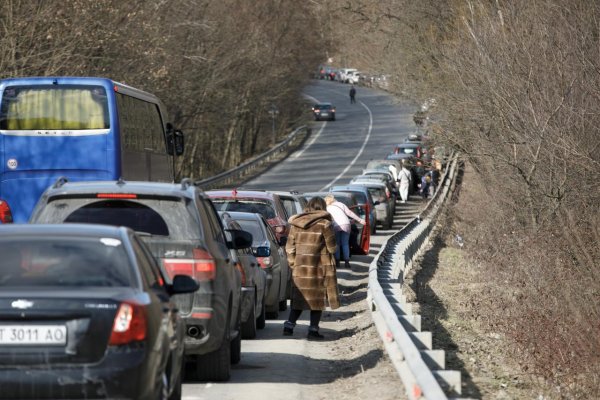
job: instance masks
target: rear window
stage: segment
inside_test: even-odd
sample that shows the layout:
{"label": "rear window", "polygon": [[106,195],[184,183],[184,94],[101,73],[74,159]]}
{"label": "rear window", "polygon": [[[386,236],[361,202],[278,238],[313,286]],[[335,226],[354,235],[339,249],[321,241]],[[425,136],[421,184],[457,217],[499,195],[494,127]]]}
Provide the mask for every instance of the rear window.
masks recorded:
{"label": "rear window", "polygon": [[37,223],[88,223],[121,226],[125,226],[139,232],[143,232],[157,236],[167,236],[171,239],[178,240],[186,240],[201,239],[201,231],[198,227],[198,220],[192,216],[183,200],[146,199],[128,200],[122,200],[87,198],[59,198],[49,202],[35,219],[30,222]]}
{"label": "rear window", "polygon": [[235,211],[255,213],[261,214],[267,220],[275,218],[277,215],[273,205],[266,200],[256,199],[227,199],[211,198],[212,201],[217,211]]}
{"label": "rear window", "polygon": [[256,247],[267,242],[267,239],[264,232],[261,228],[258,221],[247,220],[243,220],[239,219],[241,220],[236,220],[240,225],[244,231],[251,233],[253,238],[253,242],[252,247]]}
{"label": "rear window", "polygon": [[105,89],[100,86],[40,86],[7,87],[2,94],[2,102],[0,106],[0,130],[76,130],[109,129],[109,117],[107,95]]}
{"label": "rear window", "polygon": [[372,197],[380,201],[384,201],[386,198],[385,192],[382,189],[378,188],[368,188],[369,191]]}
{"label": "rear window", "polygon": [[87,287],[91,286],[110,287],[131,286],[134,281],[132,267],[124,247],[119,239],[111,238],[98,238],[54,237],[52,238],[23,238],[1,241],[2,255],[0,262],[0,287],[72,287]]}

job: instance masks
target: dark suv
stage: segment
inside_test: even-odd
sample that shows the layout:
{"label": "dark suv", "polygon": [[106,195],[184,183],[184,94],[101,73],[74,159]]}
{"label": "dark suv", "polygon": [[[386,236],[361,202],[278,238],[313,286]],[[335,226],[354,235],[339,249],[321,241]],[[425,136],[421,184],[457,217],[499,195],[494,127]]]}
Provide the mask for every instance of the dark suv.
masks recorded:
{"label": "dark suv", "polygon": [[[196,363],[196,377],[201,380],[229,380],[231,362],[239,361],[241,349],[240,320],[241,277],[231,260],[230,249],[235,245],[226,239],[221,221],[211,202],[200,189],[192,185],[190,180],[184,179],[181,184],[117,181],[68,183],[64,178],[59,180],[42,195],[30,219],[30,223],[96,223],[129,227],[138,232],[153,254],[158,259],[168,279],[178,274],[185,274],[194,277],[200,286],[199,290],[190,294],[173,296],[186,325],[185,352],[187,358]],[[251,247],[251,235],[242,231],[230,231],[232,239],[238,247]]]}

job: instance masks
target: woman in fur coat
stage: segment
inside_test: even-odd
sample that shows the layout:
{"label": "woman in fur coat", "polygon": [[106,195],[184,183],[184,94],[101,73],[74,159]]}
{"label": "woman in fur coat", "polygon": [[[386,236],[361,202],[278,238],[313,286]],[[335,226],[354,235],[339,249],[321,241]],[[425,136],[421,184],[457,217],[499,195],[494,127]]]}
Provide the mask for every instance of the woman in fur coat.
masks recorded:
{"label": "woman in fur coat", "polygon": [[284,324],[283,335],[292,335],[296,322],[303,310],[310,310],[310,324],[307,339],[323,339],[323,335],[319,334],[319,324],[323,310],[325,310],[328,304],[333,309],[340,308],[334,255],[336,248],[336,239],[332,224],[331,216],[326,210],[326,203],[321,197],[314,197],[309,202],[304,212],[290,218],[291,229],[287,240],[286,249],[288,260],[292,273],[291,310],[288,320]]}

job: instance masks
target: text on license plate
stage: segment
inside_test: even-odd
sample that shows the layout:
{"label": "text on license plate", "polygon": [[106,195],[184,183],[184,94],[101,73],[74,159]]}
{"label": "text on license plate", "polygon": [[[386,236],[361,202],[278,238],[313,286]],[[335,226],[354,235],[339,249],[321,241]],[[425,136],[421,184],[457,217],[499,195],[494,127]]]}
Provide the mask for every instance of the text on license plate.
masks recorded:
{"label": "text on license plate", "polygon": [[0,345],[66,345],[67,337],[67,333],[66,326],[62,325],[0,325]]}
{"label": "text on license plate", "polygon": [[328,112],[321,112],[322,117],[323,116],[327,116],[328,114]]}

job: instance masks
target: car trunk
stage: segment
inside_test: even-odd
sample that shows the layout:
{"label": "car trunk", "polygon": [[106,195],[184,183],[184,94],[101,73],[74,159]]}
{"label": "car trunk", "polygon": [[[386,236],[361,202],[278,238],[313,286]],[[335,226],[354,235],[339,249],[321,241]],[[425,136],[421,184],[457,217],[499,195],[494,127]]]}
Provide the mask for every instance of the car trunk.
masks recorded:
{"label": "car trunk", "polygon": [[121,300],[133,296],[133,291],[128,288],[103,288],[68,290],[30,290],[4,290],[0,295],[0,365],[19,365],[24,366],[62,364],[86,364],[99,362],[106,352],[115,316]]}

